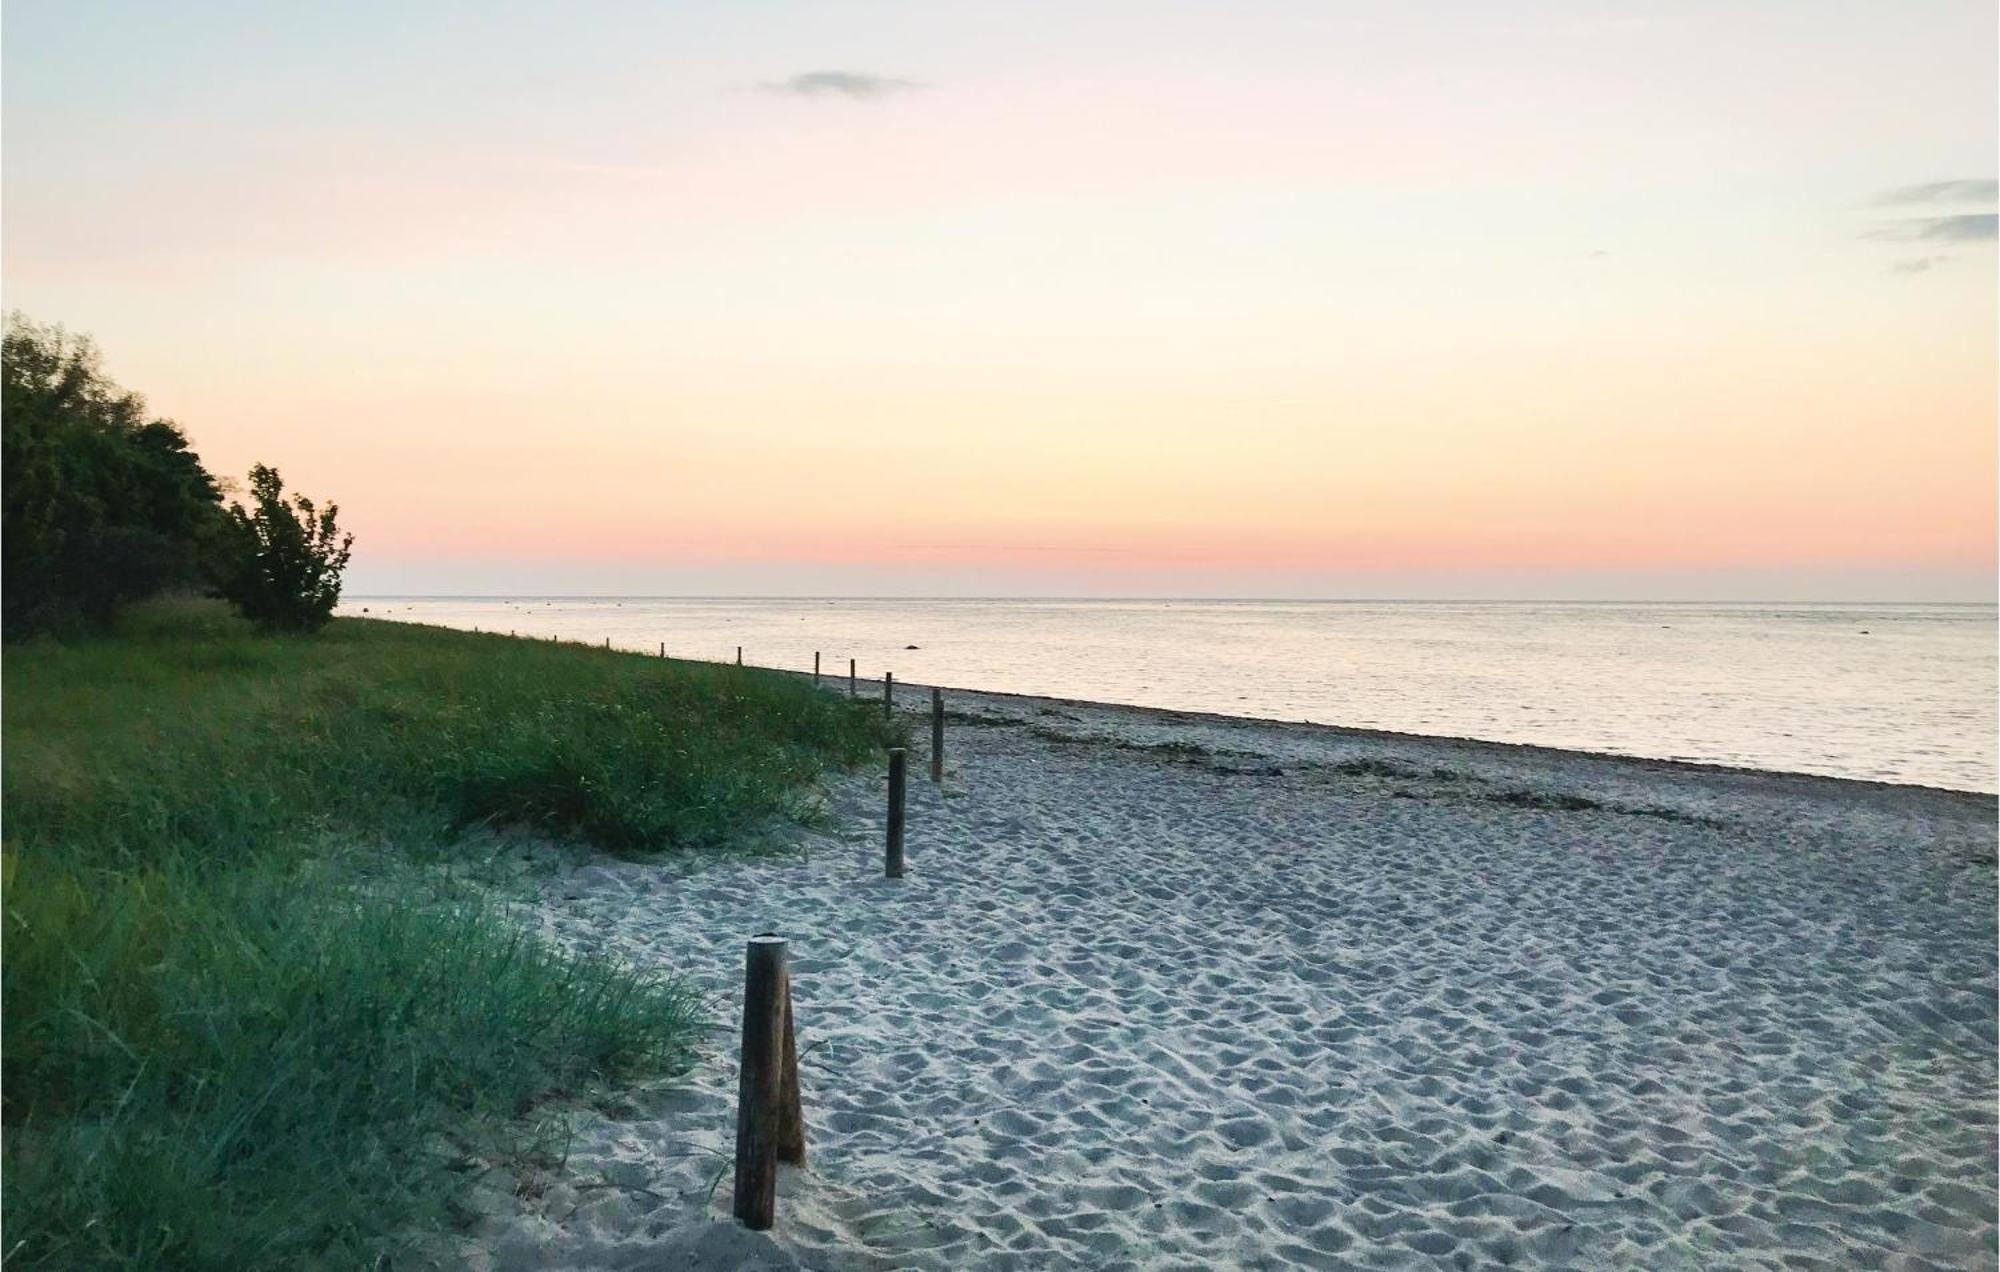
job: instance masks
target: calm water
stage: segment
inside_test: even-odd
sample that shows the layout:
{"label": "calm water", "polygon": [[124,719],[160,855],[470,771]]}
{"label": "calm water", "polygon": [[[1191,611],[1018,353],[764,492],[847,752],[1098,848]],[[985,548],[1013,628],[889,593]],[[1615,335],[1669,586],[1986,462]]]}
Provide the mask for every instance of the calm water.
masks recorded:
{"label": "calm water", "polygon": [[1151,601],[691,599],[353,599],[342,612],[589,641],[694,658],[730,660],[740,644],[749,663],[808,670],[818,649],[830,675],[857,658],[863,678],[889,670],[909,681],[1789,770],[1989,791],[1996,790],[1996,609],[1992,606],[1820,606]]}

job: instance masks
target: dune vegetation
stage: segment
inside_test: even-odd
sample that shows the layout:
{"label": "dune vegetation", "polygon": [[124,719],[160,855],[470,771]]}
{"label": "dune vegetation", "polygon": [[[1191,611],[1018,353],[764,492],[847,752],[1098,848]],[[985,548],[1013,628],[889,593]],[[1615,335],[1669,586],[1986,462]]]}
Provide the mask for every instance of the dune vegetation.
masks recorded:
{"label": "dune vegetation", "polygon": [[159,602],[130,609],[108,633],[65,643],[38,640],[4,649],[6,1260],[15,1266],[361,1266],[394,1256],[408,1238],[452,1223],[452,1198],[478,1168],[543,1151],[553,1102],[611,1080],[682,1067],[703,1024],[701,1005],[682,985],[553,948],[521,931],[457,863],[494,859],[527,836],[643,855],[739,851],[779,841],[769,830],[812,812],[812,780],[826,765],[858,762],[887,740],[880,714],[776,673],[365,620],[341,619],[312,637],[260,634],[214,602]]}

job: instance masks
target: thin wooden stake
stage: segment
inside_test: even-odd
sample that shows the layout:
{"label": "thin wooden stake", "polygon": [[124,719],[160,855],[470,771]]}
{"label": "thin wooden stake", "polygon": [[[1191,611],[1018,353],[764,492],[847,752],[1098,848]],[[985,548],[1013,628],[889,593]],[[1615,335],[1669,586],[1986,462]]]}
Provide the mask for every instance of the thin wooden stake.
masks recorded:
{"label": "thin wooden stake", "polygon": [[663,641],[659,645],[659,655],[662,659],[666,657],[665,645]]}
{"label": "thin wooden stake", "polygon": [[932,690],[930,777],[934,784],[941,784],[944,770],[944,707],[941,689],[934,686]]}
{"label": "thin wooden stake", "polygon": [[814,684],[817,685],[821,682],[821,656],[819,651],[814,651],[814,665],[813,674]]}
{"label": "thin wooden stake", "polygon": [[743,657],[742,646],[736,646],[736,664],[740,666],[743,662]]}
{"label": "thin wooden stake", "polygon": [[892,718],[893,700],[893,672],[885,672],[883,687],[883,712],[885,720]]}
{"label": "thin wooden stake", "polygon": [[850,668],[848,681],[849,695],[853,699],[857,694],[856,665],[856,659],[850,658]]}
{"label": "thin wooden stake", "polygon": [[891,748],[889,753],[888,796],[885,873],[889,878],[902,878],[905,872],[904,838],[905,818],[906,753],[904,748]]}
{"label": "thin wooden stake", "polygon": [[782,1091],[782,1038],[784,1027],[787,949],[785,940],[769,933],[752,937],[747,946],[739,1080],[739,1102],[735,1155],[734,1216],[752,1230],[768,1230],[774,1221],[779,1114]]}

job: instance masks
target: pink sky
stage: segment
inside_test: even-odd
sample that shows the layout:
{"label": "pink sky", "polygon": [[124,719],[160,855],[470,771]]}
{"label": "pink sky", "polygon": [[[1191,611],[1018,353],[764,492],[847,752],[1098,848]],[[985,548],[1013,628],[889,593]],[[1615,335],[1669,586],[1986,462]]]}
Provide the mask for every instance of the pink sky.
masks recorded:
{"label": "pink sky", "polygon": [[[182,423],[217,470],[273,461],[295,485],[338,500],[359,540],[350,591],[1157,593],[1990,598],[1995,557],[1994,19],[1987,5],[1936,5],[1926,16],[1695,5],[1644,15],[1545,2],[1499,17],[1474,6],[1051,7],[1039,27],[916,6],[618,8],[578,24],[507,6],[260,18],[203,7],[85,19],[70,5],[9,6],[5,273],[10,305],[97,335],[114,374]],[[786,91],[793,75],[850,66],[849,91]]]}

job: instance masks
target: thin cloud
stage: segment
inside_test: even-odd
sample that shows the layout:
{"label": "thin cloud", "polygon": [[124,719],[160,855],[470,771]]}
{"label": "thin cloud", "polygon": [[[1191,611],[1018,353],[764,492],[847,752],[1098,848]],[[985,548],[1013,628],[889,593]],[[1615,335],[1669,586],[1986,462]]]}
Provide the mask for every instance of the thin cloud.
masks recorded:
{"label": "thin cloud", "polygon": [[782,95],[812,98],[835,96],[856,100],[870,100],[896,93],[914,90],[922,86],[915,81],[861,72],[838,70],[824,70],[800,73],[782,81],[766,82],[760,86],[764,91]]}
{"label": "thin cloud", "polygon": [[969,551],[1011,553],[1064,553],[1129,554],[1137,549],[1118,547],[1006,544],[955,543],[951,544],[907,544],[889,545],[896,550],[915,552],[960,552]]}
{"label": "thin cloud", "polygon": [[1917,184],[1887,190],[1870,201],[1877,206],[1895,206],[1943,203],[1990,203],[2000,197],[2000,182],[1993,179],[1958,179]]}
{"label": "thin cloud", "polygon": [[2000,234],[2000,214],[1985,212],[1909,219],[1883,224],[1868,232],[1864,237],[1872,239],[1903,242],[1966,243],[1992,241]]}
{"label": "thin cloud", "polygon": [[1950,257],[1941,255],[1901,259],[1892,263],[1890,272],[1901,275],[1916,275],[1925,273],[1936,267],[1949,261]]}

